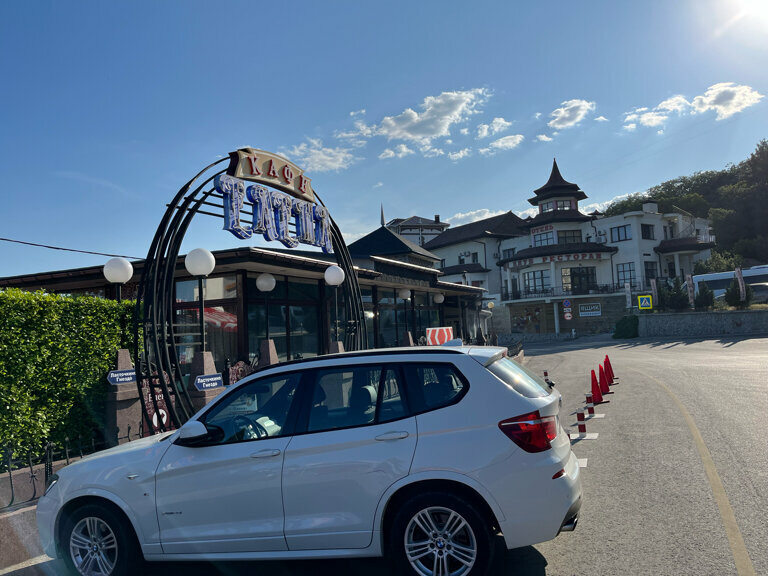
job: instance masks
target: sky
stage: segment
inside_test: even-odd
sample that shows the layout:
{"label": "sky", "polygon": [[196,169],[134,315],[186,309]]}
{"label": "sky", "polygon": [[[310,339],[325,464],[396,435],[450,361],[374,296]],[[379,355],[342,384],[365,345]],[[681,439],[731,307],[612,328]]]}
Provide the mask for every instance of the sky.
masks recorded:
{"label": "sky", "polygon": [[[577,183],[587,195],[582,212],[674,178],[743,161],[768,134],[768,4],[765,0],[523,1],[291,1],[40,1],[6,0],[0,4],[0,238],[143,259],[164,212],[177,190],[205,166],[244,145],[281,154],[302,167],[349,243],[379,226],[381,205],[387,218],[437,215],[454,226],[508,211],[526,215],[535,189],[546,183],[555,157],[564,179]],[[0,277],[104,264],[109,256],[72,253],[0,241]],[[224,230],[220,219],[198,215],[184,238],[182,253],[201,246],[212,250],[267,243],[239,240]]]}

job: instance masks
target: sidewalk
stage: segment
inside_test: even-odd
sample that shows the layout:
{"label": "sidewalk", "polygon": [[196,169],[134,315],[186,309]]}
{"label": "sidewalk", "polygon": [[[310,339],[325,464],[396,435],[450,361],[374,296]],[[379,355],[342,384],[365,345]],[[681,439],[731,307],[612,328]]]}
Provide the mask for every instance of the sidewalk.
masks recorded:
{"label": "sidewalk", "polygon": [[0,570],[20,563],[43,554],[38,538],[35,514],[36,514],[36,506],[32,505],[13,511],[0,514]]}

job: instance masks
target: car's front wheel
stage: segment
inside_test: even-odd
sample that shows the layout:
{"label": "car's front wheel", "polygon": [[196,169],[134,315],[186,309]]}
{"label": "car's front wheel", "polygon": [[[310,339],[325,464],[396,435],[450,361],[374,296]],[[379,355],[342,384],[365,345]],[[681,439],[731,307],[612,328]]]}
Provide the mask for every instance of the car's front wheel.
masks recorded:
{"label": "car's front wheel", "polygon": [[136,573],[141,555],[132,530],[120,516],[109,507],[89,504],[75,510],[65,518],[61,533],[61,546],[65,563],[72,574],[80,576],[128,576]]}
{"label": "car's front wheel", "polygon": [[415,574],[421,576],[477,576],[485,574],[491,561],[492,549],[491,535],[488,524],[479,512],[469,503],[457,496],[449,493],[435,492],[416,496],[407,501],[395,517],[389,542],[391,554],[401,574]]}

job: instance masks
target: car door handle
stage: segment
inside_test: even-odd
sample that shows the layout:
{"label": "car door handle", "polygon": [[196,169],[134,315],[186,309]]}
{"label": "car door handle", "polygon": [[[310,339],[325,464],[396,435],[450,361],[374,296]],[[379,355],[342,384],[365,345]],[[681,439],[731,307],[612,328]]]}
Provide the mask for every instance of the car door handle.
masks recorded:
{"label": "car door handle", "polygon": [[375,437],[375,441],[387,441],[403,439],[408,437],[409,433],[405,431],[395,431],[393,432],[389,432]]}
{"label": "car door handle", "polygon": [[251,454],[250,457],[253,458],[267,458],[277,456],[281,454],[281,451],[278,449],[266,449]]}

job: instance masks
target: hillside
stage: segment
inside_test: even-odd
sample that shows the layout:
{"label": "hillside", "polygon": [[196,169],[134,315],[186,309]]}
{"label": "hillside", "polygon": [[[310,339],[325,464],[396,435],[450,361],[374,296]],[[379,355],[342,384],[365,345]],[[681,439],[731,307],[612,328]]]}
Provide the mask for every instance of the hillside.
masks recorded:
{"label": "hillside", "polygon": [[730,165],[719,171],[697,172],[690,176],[682,176],[650,188],[647,192],[632,195],[626,199],[613,203],[606,211],[606,215],[614,215],[633,210],[640,210],[643,202],[652,201],[658,203],[661,212],[670,212],[674,205],[697,216],[710,218],[717,241],[717,258],[735,256],[735,261],[748,265],[768,263],[768,140],[763,139],[750,157],[736,165]]}

